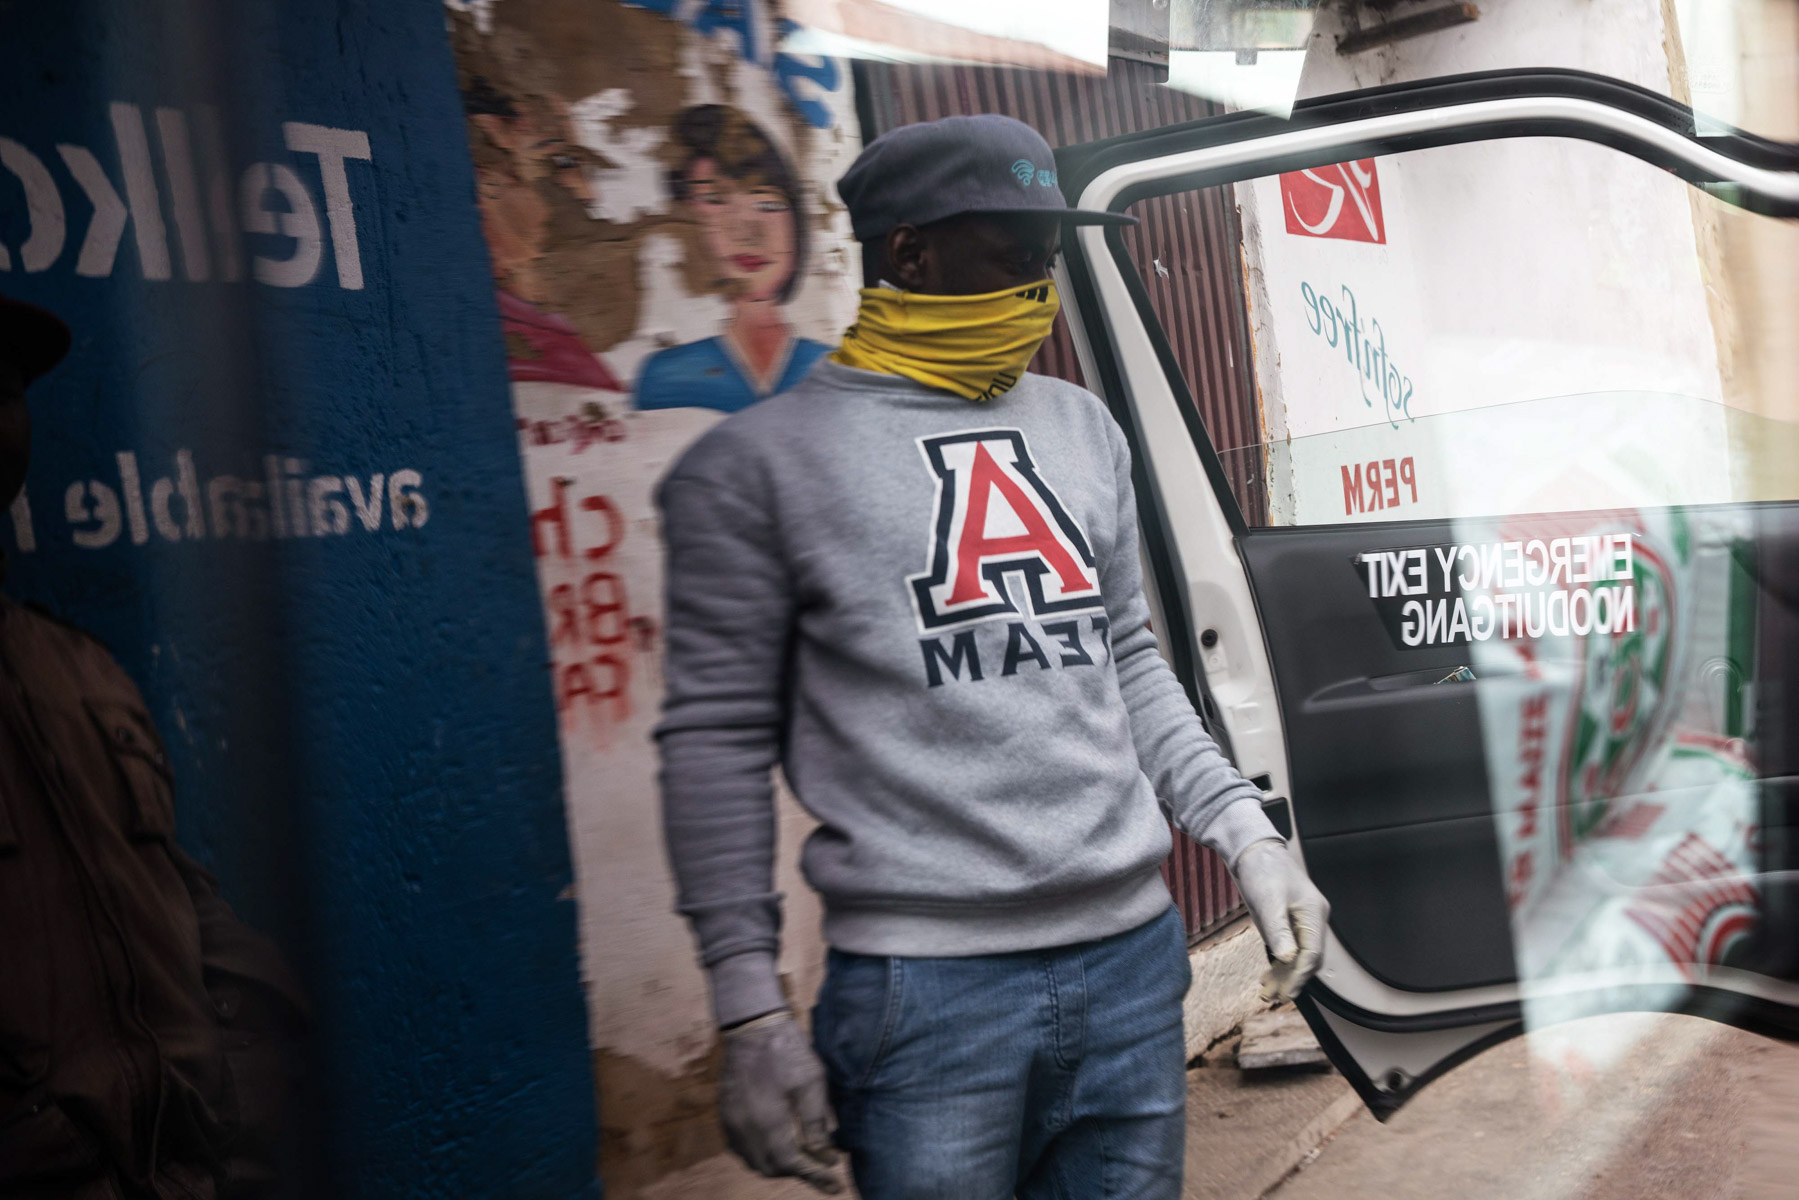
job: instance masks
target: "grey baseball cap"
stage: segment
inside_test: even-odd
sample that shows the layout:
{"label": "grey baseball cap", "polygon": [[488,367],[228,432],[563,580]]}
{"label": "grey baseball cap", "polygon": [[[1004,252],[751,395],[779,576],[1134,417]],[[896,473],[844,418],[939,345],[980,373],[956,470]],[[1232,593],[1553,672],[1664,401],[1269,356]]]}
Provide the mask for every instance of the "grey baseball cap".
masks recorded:
{"label": "grey baseball cap", "polygon": [[1055,159],[1045,139],[1027,124],[1000,114],[949,117],[894,128],[868,144],[836,186],[849,212],[854,236],[861,242],[880,237],[899,224],[922,225],[960,214],[1048,213],[1070,224],[1135,224],[1135,218],[1123,213],[1070,209],[1057,180]]}

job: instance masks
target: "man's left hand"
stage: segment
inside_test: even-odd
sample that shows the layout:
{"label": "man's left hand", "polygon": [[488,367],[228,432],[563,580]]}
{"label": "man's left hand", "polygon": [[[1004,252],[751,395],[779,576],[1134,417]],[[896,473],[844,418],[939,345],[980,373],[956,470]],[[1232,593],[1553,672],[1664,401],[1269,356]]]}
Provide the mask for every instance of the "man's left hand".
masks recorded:
{"label": "man's left hand", "polygon": [[1319,968],[1330,906],[1282,841],[1268,838],[1243,849],[1232,869],[1238,887],[1273,961],[1261,984],[1263,1000],[1289,1000],[1296,996]]}

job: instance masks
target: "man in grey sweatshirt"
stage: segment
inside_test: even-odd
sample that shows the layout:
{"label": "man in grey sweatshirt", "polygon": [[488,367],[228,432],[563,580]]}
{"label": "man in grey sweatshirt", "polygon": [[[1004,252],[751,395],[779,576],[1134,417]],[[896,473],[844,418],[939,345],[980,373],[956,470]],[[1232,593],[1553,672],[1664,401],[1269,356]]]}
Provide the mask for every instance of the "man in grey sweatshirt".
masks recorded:
{"label": "man in grey sweatshirt", "polygon": [[[659,489],[668,551],[667,702],[659,733],[667,845],[724,1036],[719,1108],[729,1143],[753,1168],[836,1191],[830,1120],[865,1199],[1178,1198],[1184,1133],[1182,999],[1189,982],[1184,933],[1159,872],[1173,822],[1229,862],[1275,961],[1275,987],[1293,994],[1317,967],[1327,906],[1260,809],[1260,795],[1218,751],[1156,647],[1142,586],[1129,449],[1102,402],[1081,387],[1023,371],[1056,314],[1050,272],[1063,224],[1126,219],[1067,209],[1046,143],[1022,123],[987,115],[904,127],[870,143],[840,184],[871,284],[842,347],[791,390],[723,421],[684,456]],[[772,888],[775,827],[770,771],[777,762],[818,828],[805,845],[801,868],[823,899],[830,961],[806,1047],[775,972],[781,900]]]}

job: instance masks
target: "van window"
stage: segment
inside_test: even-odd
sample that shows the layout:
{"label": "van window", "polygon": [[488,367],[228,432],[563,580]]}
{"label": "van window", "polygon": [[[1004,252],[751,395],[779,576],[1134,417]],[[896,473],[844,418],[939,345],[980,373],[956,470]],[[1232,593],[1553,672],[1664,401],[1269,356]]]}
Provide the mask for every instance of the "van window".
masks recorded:
{"label": "van window", "polygon": [[[1250,525],[1314,525],[1795,499],[1799,487],[1799,225],[1753,214],[1618,150],[1566,138],[1512,138],[1394,154],[1254,179],[1134,205],[1230,206],[1241,232],[1243,354],[1234,384],[1251,392],[1256,421],[1206,425]],[[1193,315],[1163,300],[1178,292],[1146,277],[1144,289],[1169,341],[1194,338]],[[1138,245],[1131,257],[1162,272],[1209,270],[1177,245]],[[1166,226],[1147,222],[1128,237],[1153,242]],[[1216,381],[1184,378],[1188,396],[1205,396]]]}

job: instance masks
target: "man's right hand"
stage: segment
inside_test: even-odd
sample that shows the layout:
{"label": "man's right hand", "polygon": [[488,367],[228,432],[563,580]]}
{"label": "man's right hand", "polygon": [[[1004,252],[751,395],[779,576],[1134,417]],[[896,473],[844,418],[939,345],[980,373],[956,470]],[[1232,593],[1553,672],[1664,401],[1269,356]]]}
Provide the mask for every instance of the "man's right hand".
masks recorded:
{"label": "man's right hand", "polygon": [[837,1195],[844,1187],[833,1169],[839,1157],[831,1142],[831,1117],[822,1065],[803,1037],[790,1011],[782,1010],[725,1030],[723,1059],[718,1090],[720,1118],[729,1147],[753,1169],[766,1176],[797,1176],[821,1192]]}

